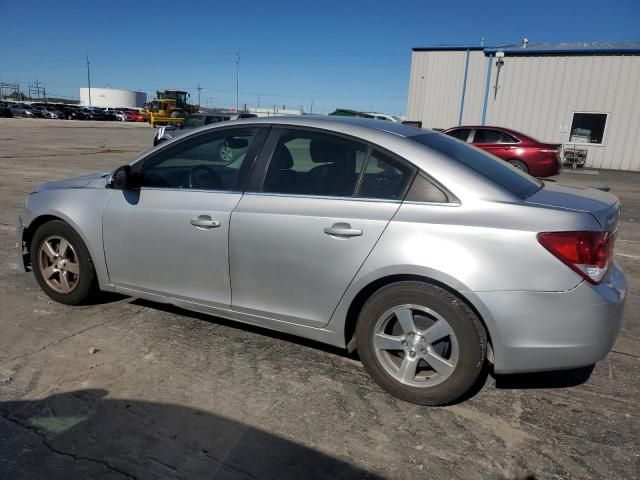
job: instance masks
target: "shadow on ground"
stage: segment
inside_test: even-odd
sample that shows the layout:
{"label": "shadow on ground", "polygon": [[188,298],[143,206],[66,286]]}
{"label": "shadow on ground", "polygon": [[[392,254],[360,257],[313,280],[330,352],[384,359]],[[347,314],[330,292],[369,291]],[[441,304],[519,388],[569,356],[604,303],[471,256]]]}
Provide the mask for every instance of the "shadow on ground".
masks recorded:
{"label": "shadow on ground", "polygon": [[0,478],[25,479],[110,478],[177,478],[282,479],[374,479],[380,477],[313,449],[251,426],[207,412],[182,406],[131,400],[113,400],[106,397],[109,392],[102,390],[83,390],[49,396],[43,400],[6,402],[0,404]]}
{"label": "shadow on ground", "polygon": [[[461,403],[473,397],[483,389],[489,374],[494,378],[496,389],[539,389],[568,388],[587,383],[594,369],[595,365],[568,370],[532,373],[501,375],[494,374],[491,367],[487,364],[483,369],[478,379],[471,389],[457,403]],[[359,360],[357,352],[349,353],[344,349],[335,347],[312,340],[240,322],[233,321],[207,314],[188,310],[169,304],[159,303],[141,299],[131,299],[133,304],[175,315],[217,324],[230,328],[241,330],[282,340],[347,358]],[[120,301],[128,297],[118,294],[101,294],[99,303],[106,303]]]}
{"label": "shadow on ground", "polygon": [[[164,304],[140,299],[136,299],[131,303],[149,308],[190,318],[219,324],[231,328],[238,329],[283,340],[307,347],[323,351],[327,353],[359,360],[357,352],[349,353],[346,350],[304,338],[218,317],[188,310],[169,304]],[[492,374],[497,389],[535,389],[566,388],[580,385],[588,381],[595,365],[585,367],[567,370],[521,374],[499,375]],[[456,403],[462,402],[476,395],[484,386],[491,369],[489,365],[485,365],[477,381],[467,394]]]}
{"label": "shadow on ground", "polygon": [[266,336],[277,339],[327,352],[328,353],[348,358],[358,359],[357,353],[349,354],[347,350],[312,340],[286,333],[280,332],[266,328],[207,314],[184,309],[171,304],[159,303],[141,299],[135,299],[131,303],[141,306],[173,314],[179,316],[186,317],[211,323],[222,325],[226,327]]}
{"label": "shadow on ground", "polygon": [[595,365],[585,367],[560,371],[543,372],[523,374],[501,375],[495,376],[496,382],[496,388],[503,389],[537,389],[566,388],[580,385],[588,381],[594,369]]}

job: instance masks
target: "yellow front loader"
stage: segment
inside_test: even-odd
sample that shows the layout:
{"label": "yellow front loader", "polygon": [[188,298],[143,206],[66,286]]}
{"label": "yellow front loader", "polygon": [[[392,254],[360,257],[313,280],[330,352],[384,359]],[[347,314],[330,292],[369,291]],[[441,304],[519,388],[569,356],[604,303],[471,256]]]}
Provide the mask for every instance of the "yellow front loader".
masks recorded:
{"label": "yellow front loader", "polygon": [[197,111],[197,107],[187,103],[188,92],[173,90],[156,91],[156,99],[146,104],[143,113],[146,119],[152,126],[161,125],[179,124],[183,122],[188,115]]}

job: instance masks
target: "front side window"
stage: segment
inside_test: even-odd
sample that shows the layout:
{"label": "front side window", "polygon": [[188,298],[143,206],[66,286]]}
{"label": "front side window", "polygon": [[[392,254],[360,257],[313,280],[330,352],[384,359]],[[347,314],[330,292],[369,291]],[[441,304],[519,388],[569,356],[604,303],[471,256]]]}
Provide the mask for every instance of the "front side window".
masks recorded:
{"label": "front side window", "polygon": [[574,113],[572,123],[570,134],[570,143],[595,144],[603,144],[604,132],[607,118],[607,114],[601,113]]}
{"label": "front side window", "polygon": [[258,128],[244,128],[242,129],[230,129],[199,136],[193,139],[181,142],[154,156],[145,162],[142,171],[141,183],[142,187],[228,191],[235,190],[240,170],[247,156],[248,151],[257,136]]}
{"label": "front side window", "polygon": [[359,197],[397,200],[402,198],[408,184],[413,174],[413,169],[405,164],[381,152],[374,150],[368,159],[365,171],[363,176],[358,194]]}
{"label": "front side window", "polygon": [[353,196],[359,175],[364,163],[368,147],[364,144],[337,136],[314,132],[290,131],[282,134],[277,143],[268,168],[263,185],[263,192],[275,193],[349,197]]}
{"label": "front side window", "polygon": [[471,129],[458,129],[447,132],[447,136],[448,135],[458,139],[466,142],[469,136],[470,130]]}

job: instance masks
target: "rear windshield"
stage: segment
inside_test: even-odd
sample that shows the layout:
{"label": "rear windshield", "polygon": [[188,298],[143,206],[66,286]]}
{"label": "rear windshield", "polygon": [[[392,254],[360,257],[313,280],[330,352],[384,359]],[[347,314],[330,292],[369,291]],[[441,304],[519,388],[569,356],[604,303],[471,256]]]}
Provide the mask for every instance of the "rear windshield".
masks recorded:
{"label": "rear windshield", "polygon": [[504,161],[490,155],[463,142],[442,134],[424,134],[411,137],[410,138],[437,151],[442,153],[474,170],[509,192],[520,198],[525,199],[540,189],[543,185],[539,180],[509,165]]}

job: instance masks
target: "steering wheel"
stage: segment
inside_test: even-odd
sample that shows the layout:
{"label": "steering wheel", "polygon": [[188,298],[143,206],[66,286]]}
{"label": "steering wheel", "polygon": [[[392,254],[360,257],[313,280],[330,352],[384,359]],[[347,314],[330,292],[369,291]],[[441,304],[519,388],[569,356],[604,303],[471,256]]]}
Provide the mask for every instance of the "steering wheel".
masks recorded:
{"label": "steering wheel", "polygon": [[191,169],[188,176],[188,186],[192,189],[202,189],[213,190],[222,189],[224,185],[219,175],[214,171],[212,167],[205,165],[198,165]]}

